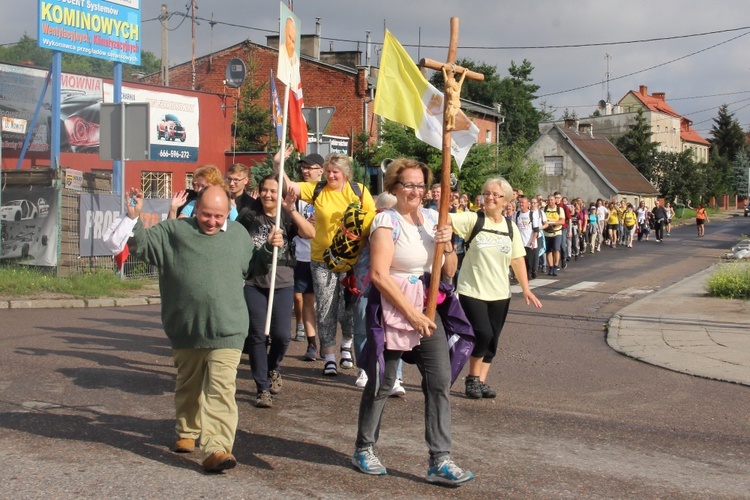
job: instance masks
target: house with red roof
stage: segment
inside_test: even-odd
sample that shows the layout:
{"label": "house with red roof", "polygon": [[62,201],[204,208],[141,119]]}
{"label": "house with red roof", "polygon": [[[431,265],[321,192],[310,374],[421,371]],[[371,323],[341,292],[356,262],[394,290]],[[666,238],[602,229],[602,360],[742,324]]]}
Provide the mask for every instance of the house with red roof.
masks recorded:
{"label": "house with red roof", "polygon": [[575,120],[567,120],[565,124],[548,127],[526,153],[532,159],[542,165],[540,184],[537,191],[544,195],[558,191],[569,198],[580,197],[586,202],[591,202],[600,198],[606,200],[623,200],[635,204],[644,199],[649,207],[658,195],[658,191],[619,151],[607,138],[601,135],[595,135],[592,125],[581,123]]}
{"label": "house with red roof", "polygon": [[[649,95],[647,86],[641,85],[637,91],[631,90],[614,106],[604,101],[600,102],[599,113],[595,116],[580,119],[580,125],[591,125],[598,135],[603,136],[612,141],[626,134],[634,123],[638,111],[642,109],[644,117],[652,132],[652,140],[657,143],[659,151],[676,153],[692,149],[695,161],[708,162],[710,143],[692,127],[692,121],[676,112],[666,101],[666,93],[660,91]],[[552,124],[563,125],[564,120],[540,123],[540,130],[544,133]]]}

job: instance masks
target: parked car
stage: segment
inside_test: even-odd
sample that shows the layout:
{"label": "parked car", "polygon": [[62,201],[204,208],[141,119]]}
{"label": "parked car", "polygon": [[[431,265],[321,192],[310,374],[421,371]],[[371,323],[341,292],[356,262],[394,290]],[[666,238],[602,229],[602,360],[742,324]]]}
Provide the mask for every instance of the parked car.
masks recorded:
{"label": "parked car", "polygon": [[32,203],[26,200],[14,200],[4,203],[0,208],[0,216],[1,220],[16,221],[35,219],[38,215],[37,207]]}
{"label": "parked car", "polygon": [[178,117],[172,114],[166,114],[162,116],[160,121],[157,125],[157,139],[174,140],[178,139],[182,142],[185,142],[186,138],[186,132]]}

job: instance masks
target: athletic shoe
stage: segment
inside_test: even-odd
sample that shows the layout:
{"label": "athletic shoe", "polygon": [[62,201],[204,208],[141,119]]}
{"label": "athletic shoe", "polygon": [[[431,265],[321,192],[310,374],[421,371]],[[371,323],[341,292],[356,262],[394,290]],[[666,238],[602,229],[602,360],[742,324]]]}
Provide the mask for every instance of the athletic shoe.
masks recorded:
{"label": "athletic shoe", "polygon": [[427,482],[449,486],[457,486],[474,478],[474,475],[470,471],[461,469],[451,459],[446,459],[436,466],[429,468],[426,478]]}
{"label": "athletic shoe", "polygon": [[469,375],[465,380],[465,394],[468,398],[473,399],[481,399],[482,397],[480,382],[478,377]]}
{"label": "athletic shoe", "polygon": [[340,357],[341,355],[340,364],[340,368],[343,370],[352,369],[354,366],[351,347],[344,347],[342,346],[340,350]]}
{"label": "athletic shoe", "polygon": [[313,344],[309,344],[305,354],[302,359],[305,361],[316,361],[317,359],[318,352],[316,346]]}
{"label": "athletic shoe", "polygon": [[273,405],[273,399],[269,391],[262,391],[257,394],[256,401],[256,408],[271,408]]}
{"label": "athletic shoe", "polygon": [[567,268],[568,267],[567,260],[563,260],[562,264],[562,268],[563,270]]}
{"label": "athletic shoe", "polygon": [[352,463],[360,472],[371,475],[385,475],[387,471],[375,454],[373,446],[370,445],[362,449],[356,450],[352,458]]}
{"label": "athletic shoe", "polygon": [[302,323],[298,323],[296,329],[296,334],[294,338],[294,341],[299,341],[297,342],[305,341],[306,339],[306,335],[304,326]]}
{"label": "athletic shoe", "polygon": [[558,274],[558,269],[560,269],[556,266],[555,265],[552,269],[551,274],[553,276],[557,276]]}
{"label": "athletic shoe", "polygon": [[359,375],[355,383],[356,386],[362,388],[366,386],[368,379],[368,377],[365,371],[360,369],[359,371]]}
{"label": "athletic shoe", "polygon": [[486,383],[482,382],[480,382],[480,386],[482,395],[482,398],[486,398],[491,399],[496,397],[496,392],[489,387]]}
{"label": "athletic shoe", "polygon": [[273,370],[269,372],[270,392],[273,396],[277,394],[282,390],[283,383],[281,375],[278,371]]}
{"label": "athletic shoe", "polygon": [[396,379],[393,387],[390,392],[390,396],[393,397],[398,397],[404,395],[406,391],[402,384],[402,382],[400,379]]}
{"label": "athletic shoe", "polygon": [[337,376],[338,374],[337,366],[335,361],[326,361],[325,366],[324,364],[323,374],[327,376]]}

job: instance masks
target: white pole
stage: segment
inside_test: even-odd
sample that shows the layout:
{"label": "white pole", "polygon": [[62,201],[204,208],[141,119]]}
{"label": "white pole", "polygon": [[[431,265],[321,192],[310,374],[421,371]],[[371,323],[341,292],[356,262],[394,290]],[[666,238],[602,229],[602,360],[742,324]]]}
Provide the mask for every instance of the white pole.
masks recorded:
{"label": "white pole", "polygon": [[[285,161],[286,137],[287,131],[290,85],[286,85],[284,97],[284,104],[282,126],[282,135],[280,143],[280,154],[281,158],[279,175],[275,227],[279,230],[281,225],[282,195],[285,171],[284,167]],[[269,336],[275,288],[278,251],[278,247],[273,246],[273,257],[271,271],[271,277],[268,301],[268,306],[264,331],[266,336]],[[287,81],[291,82],[291,78]]]}

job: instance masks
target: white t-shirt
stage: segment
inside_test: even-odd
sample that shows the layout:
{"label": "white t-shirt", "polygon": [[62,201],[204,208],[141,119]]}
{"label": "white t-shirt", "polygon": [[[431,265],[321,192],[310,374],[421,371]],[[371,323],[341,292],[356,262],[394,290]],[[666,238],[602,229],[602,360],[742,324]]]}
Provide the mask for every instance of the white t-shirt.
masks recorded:
{"label": "white t-shirt", "polygon": [[[376,215],[371,226],[371,235],[380,227],[393,229],[393,214],[395,213],[400,230],[398,238],[394,243],[394,253],[389,274],[406,278],[410,276],[420,276],[425,272],[431,271],[432,261],[434,255],[435,245],[434,235],[435,231],[434,224],[427,217],[423,215],[423,224],[417,226],[407,221],[396,210],[380,212]],[[429,210],[434,220],[438,220],[438,214],[433,210]]]}
{"label": "white t-shirt", "polygon": [[534,221],[532,219],[533,215],[530,211],[526,212],[521,211],[515,215],[514,220],[515,221],[520,233],[522,242],[524,247],[530,247],[533,234]]}
{"label": "white t-shirt", "polygon": [[597,207],[597,217],[598,221],[606,221],[608,217],[609,213],[609,211],[604,205],[600,205],[602,206]]}
{"label": "white t-shirt", "polygon": [[[303,238],[300,236],[295,236],[293,240],[295,244],[295,257],[297,261],[304,262],[310,262],[311,258],[311,240],[307,238]],[[302,200],[297,200],[297,209],[307,221],[314,215],[314,206]]]}

